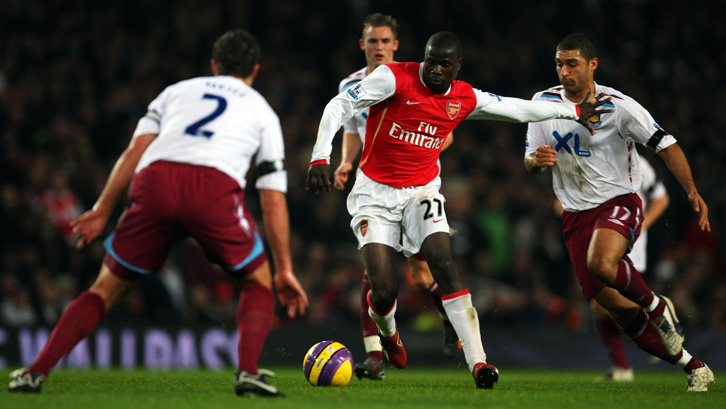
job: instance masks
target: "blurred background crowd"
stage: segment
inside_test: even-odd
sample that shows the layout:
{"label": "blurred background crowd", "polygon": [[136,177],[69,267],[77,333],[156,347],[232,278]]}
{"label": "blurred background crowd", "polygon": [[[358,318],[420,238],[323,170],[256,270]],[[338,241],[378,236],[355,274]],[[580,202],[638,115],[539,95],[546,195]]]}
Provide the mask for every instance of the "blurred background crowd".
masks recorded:
{"label": "blurred background crowd", "polygon": [[[167,85],[194,76],[209,75],[210,47],[215,38],[230,28],[246,28],[258,38],[263,49],[261,74],[254,84],[280,116],[286,143],[293,253],[296,272],[310,296],[308,315],[296,320],[313,324],[358,321],[362,265],[345,206],[346,191],[315,195],[304,190],[305,177],[322,110],[342,78],[366,64],[358,45],[364,16],[378,11],[395,16],[400,23],[398,61],[421,61],[427,37],[440,29],[456,32],[464,40],[464,62],[459,76],[481,90],[528,99],[537,91],[558,84],[553,60],[555,45],[564,35],[578,31],[590,34],[601,49],[597,82],[617,88],[645,106],[665,130],[675,135],[689,158],[699,190],[710,207],[712,233],[699,232],[683,190],[654,153],[641,151],[654,165],[672,197],[668,210],[650,231],[648,279],[655,291],[672,296],[682,320],[692,327],[726,329],[726,289],[724,223],[726,211],[726,114],[726,55],[718,51],[726,41],[720,1],[670,2],[635,0],[564,2],[525,1],[493,2],[474,1],[272,0],[266,1],[6,0],[0,8],[0,326],[53,326],[67,303],[93,282],[104,254],[102,239],[79,251],[67,223],[93,205],[114,163],[127,144],[148,103]],[[523,165],[525,124],[468,121],[456,129],[454,145],[442,154],[442,179],[449,222],[459,233],[452,237],[456,264],[470,287],[484,325],[558,327],[579,331],[589,328],[589,313],[576,284],[562,240],[549,174],[527,175]],[[142,280],[110,315],[118,323],[205,325],[233,325],[238,292],[220,270],[206,263],[200,249],[191,240],[177,245],[162,271]],[[424,329],[438,326],[428,299],[407,283],[405,258],[399,257],[403,284],[398,308],[401,325]],[[247,202],[257,212],[257,194],[251,188]],[[339,164],[339,137],[330,163]],[[287,325],[280,314],[276,325]]]}

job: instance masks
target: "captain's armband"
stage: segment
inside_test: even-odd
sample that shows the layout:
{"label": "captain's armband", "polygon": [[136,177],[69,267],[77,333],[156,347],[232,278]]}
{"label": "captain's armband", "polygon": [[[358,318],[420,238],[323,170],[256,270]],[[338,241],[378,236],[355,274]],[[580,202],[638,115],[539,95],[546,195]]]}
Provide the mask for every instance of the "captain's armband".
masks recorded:
{"label": "captain's armband", "polygon": [[659,128],[655,132],[650,138],[647,143],[646,146],[653,151],[656,152],[656,150],[661,141],[667,134],[664,130]]}
{"label": "captain's armband", "polygon": [[279,171],[286,170],[285,164],[283,160],[279,159],[274,161],[264,161],[257,165],[257,169],[258,177],[259,177]]}

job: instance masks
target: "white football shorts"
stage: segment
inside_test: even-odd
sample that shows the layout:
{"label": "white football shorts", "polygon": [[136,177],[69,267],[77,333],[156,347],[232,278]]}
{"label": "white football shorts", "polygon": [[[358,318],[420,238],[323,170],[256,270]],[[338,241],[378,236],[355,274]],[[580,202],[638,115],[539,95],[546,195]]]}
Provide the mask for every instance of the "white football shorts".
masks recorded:
{"label": "white football shorts", "polygon": [[424,186],[396,188],[373,181],[362,172],[358,170],[354,186],[347,199],[347,208],[352,218],[350,225],[358,241],[358,249],[369,243],[381,243],[389,246],[408,257],[419,252],[424,239],[433,233],[442,232],[449,233],[449,227],[444,208],[445,197],[439,192],[441,181],[439,176]]}

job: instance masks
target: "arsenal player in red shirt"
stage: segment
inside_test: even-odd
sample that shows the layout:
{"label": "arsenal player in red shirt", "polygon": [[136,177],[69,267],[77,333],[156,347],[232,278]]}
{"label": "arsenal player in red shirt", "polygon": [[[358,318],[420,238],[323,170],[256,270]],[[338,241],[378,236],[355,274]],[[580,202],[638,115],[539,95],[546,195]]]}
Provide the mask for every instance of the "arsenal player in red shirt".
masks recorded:
{"label": "arsenal player in red shirt", "polygon": [[382,65],[357,84],[342,92],[328,103],[323,113],[305,187],[316,193],[330,190],[330,154],[335,133],[359,109],[370,106],[364,146],[359,165],[361,171],[347,200],[353,231],[357,237],[371,285],[368,295],[369,314],[378,326],[379,335],[393,367],[404,368],[407,362],[407,356],[394,318],[399,282],[393,266],[397,251],[409,256],[420,252],[428,262],[435,280],[441,288],[444,308],[460,339],[467,363],[478,388],[492,388],[499,377],[497,367],[487,363],[481,339],[477,311],[472,305],[471,296],[453,265],[450,238],[437,162],[445,138],[463,119],[486,119],[516,122],[529,122],[560,118],[576,120],[592,130],[587,121],[590,116],[611,111],[597,108],[608,100],[597,98],[595,103],[583,102],[576,106],[503,97],[474,89],[470,84],[455,79],[461,66],[462,45],[458,35],[448,32],[438,32],[428,39],[423,63],[393,63]]}

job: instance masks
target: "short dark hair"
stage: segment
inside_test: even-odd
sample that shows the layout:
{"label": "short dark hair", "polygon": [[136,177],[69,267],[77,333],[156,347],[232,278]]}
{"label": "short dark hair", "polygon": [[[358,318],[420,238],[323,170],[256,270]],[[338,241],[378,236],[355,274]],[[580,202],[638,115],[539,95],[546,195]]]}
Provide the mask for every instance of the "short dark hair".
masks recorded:
{"label": "short dark hair", "polygon": [[259,62],[261,51],[260,47],[257,41],[248,31],[241,29],[235,29],[227,32],[218,38],[214,43],[212,50],[212,58],[216,61],[217,75],[230,75],[245,78],[252,74],[255,66]]}
{"label": "short dark hair", "polygon": [[581,33],[573,33],[561,40],[557,46],[557,51],[572,50],[578,50],[581,56],[587,61],[591,60],[597,56],[597,49],[591,38],[585,34]]}
{"label": "short dark hair", "polygon": [[389,27],[393,34],[394,39],[397,39],[398,35],[398,23],[396,19],[390,15],[384,15],[379,12],[377,12],[366,17],[363,23],[362,35],[361,39],[365,37],[366,30],[370,27]]}
{"label": "short dark hair", "polygon": [[462,59],[462,43],[459,37],[454,33],[445,31],[441,31],[432,35],[427,42],[426,47],[426,53],[432,49],[437,49],[451,51],[457,59]]}

